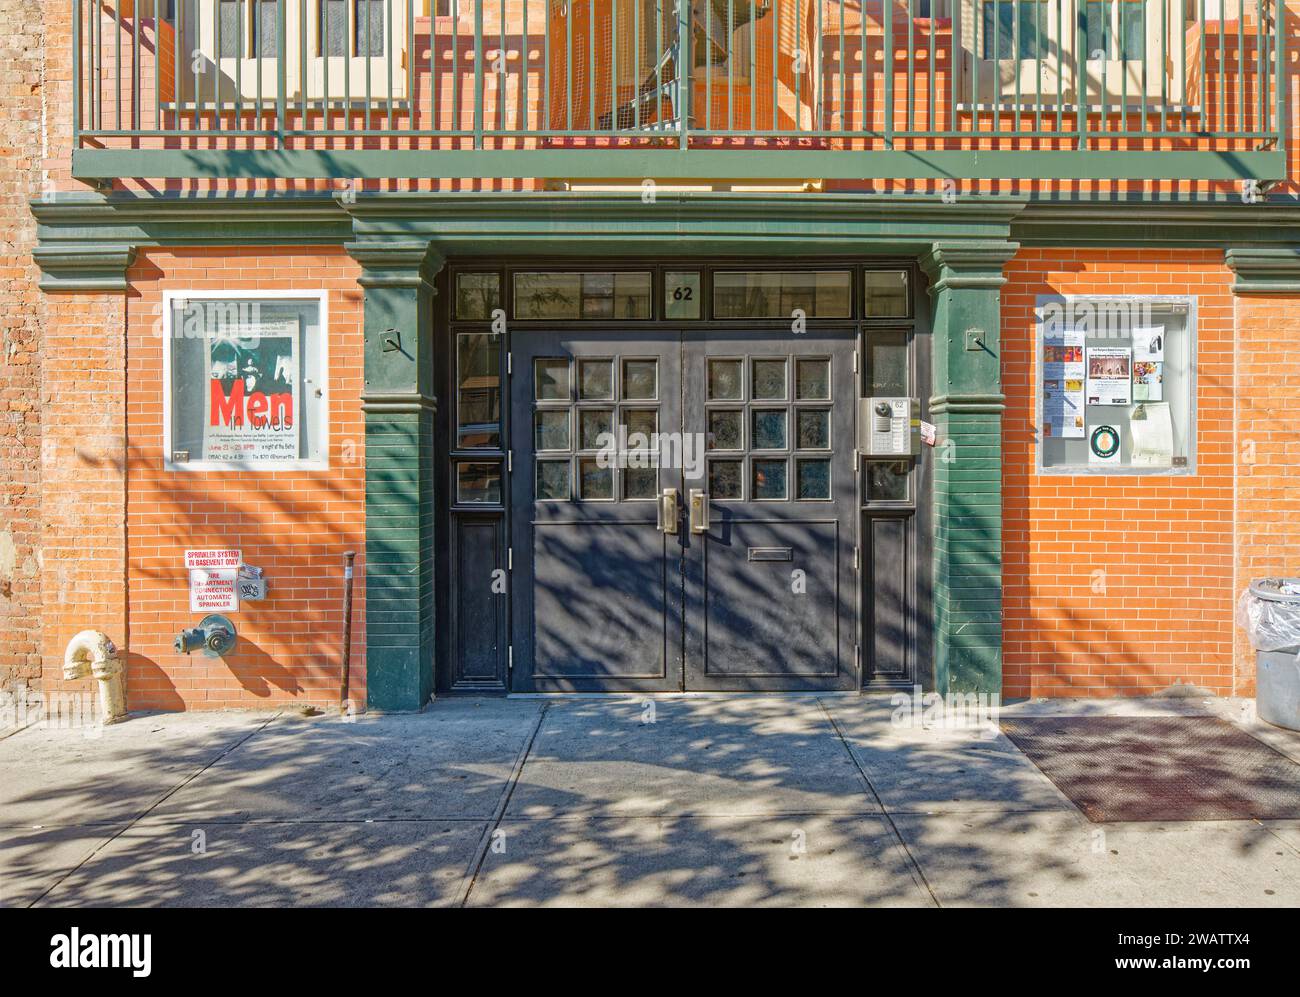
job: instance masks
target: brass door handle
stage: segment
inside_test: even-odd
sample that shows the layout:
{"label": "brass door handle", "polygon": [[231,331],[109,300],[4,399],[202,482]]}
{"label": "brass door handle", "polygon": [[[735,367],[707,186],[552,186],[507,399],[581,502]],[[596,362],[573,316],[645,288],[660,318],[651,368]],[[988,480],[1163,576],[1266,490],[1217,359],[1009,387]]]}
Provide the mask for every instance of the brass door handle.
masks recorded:
{"label": "brass door handle", "polygon": [[677,534],[679,530],[678,519],[678,493],[676,488],[664,488],[657,501],[657,528],[667,534]]}
{"label": "brass door handle", "polygon": [[689,499],[690,528],[693,533],[706,533],[709,528],[709,496],[703,489],[691,489]]}

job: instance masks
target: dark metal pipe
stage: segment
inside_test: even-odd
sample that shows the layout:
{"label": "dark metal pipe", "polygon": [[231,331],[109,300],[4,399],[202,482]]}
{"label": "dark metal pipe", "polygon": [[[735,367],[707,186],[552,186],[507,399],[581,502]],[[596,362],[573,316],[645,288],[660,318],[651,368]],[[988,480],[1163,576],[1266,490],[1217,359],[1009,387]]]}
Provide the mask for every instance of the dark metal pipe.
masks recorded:
{"label": "dark metal pipe", "polygon": [[344,596],[344,618],[341,685],[340,696],[340,712],[346,715],[348,708],[348,701],[350,674],[352,619],[353,585],[355,551],[345,551]]}

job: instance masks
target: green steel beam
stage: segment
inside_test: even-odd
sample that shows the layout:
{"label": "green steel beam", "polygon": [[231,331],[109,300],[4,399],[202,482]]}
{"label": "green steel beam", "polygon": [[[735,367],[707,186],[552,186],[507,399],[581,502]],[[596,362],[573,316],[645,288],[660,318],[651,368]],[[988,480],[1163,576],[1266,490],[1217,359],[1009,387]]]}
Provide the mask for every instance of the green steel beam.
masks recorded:
{"label": "green steel beam", "polygon": [[163,178],[342,178],[415,179],[558,178],[584,180],[620,178],[717,181],[821,178],[840,180],[949,178],[958,179],[1082,179],[1281,180],[1286,178],[1285,154],[1280,151],[1221,152],[1178,150],[1155,151],[1005,150],[923,151],[890,150],[865,152],[820,150],[690,149],[365,150],[347,151],[269,150],[164,150],[80,149],[73,151],[72,176],[83,181],[102,181],[122,177]]}

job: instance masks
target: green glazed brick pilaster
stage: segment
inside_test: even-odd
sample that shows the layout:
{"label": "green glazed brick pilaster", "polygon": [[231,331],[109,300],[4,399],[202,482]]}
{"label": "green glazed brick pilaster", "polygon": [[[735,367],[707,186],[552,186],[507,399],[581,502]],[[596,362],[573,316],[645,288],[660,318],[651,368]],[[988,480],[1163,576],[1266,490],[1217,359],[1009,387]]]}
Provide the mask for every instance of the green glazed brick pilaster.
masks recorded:
{"label": "green glazed brick pilaster", "polygon": [[996,241],[936,243],[920,262],[930,278],[933,318],[933,379],[929,410],[937,428],[933,504],[934,532],[934,672],[937,691],[1000,694],[1002,682],[1002,527],[1001,424],[1004,405],[1000,367],[1000,289],[1005,280],[1001,270],[1018,248],[1015,243]]}
{"label": "green glazed brick pilaster", "polygon": [[432,355],[432,280],[442,262],[423,240],[349,243],[348,250],[364,269],[359,281],[364,288],[364,387],[361,400],[366,422],[366,574],[367,705],[372,709],[396,711],[422,709],[433,693],[435,625],[434,558],[435,501],[433,360]]}

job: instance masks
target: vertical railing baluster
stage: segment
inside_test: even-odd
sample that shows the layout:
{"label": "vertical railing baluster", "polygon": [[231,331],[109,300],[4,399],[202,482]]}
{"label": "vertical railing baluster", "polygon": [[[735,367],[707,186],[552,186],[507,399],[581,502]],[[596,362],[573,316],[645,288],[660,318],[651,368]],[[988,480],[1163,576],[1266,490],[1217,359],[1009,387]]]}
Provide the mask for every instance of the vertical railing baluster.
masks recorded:
{"label": "vertical railing baluster", "polygon": [[[287,21],[286,0],[279,0],[276,4],[276,44],[277,102],[276,106],[277,126],[277,148],[285,149],[287,125],[286,119],[287,115]],[[259,47],[264,47],[263,39]]]}
{"label": "vertical railing baluster", "polygon": [[[74,150],[80,148],[83,128],[82,111],[83,76],[87,61],[82,42],[82,0],[72,0],[72,51],[73,55],[72,92],[72,146]],[[90,69],[94,70],[93,63]]]}
{"label": "vertical railing baluster", "polygon": [[500,5],[500,38],[499,61],[501,69],[498,75],[498,106],[496,116],[498,130],[504,130],[507,126],[508,117],[507,94],[508,61],[507,54],[506,18],[507,4],[503,1]]}
{"label": "vertical railing baluster", "polygon": [[[824,64],[823,33],[823,0],[814,0],[816,7],[815,35],[809,39],[809,49],[815,51],[816,59],[816,67],[810,86],[811,91],[809,97],[815,109],[815,116],[813,120],[813,127],[819,130],[826,127],[825,104],[825,80],[826,72]],[[814,61],[810,57],[810,64]]]}
{"label": "vertical railing baluster", "polygon": [[[1169,64],[1168,51],[1169,18],[1172,11],[1171,5],[1165,0],[1159,0],[1161,5],[1160,14],[1161,41],[1160,76],[1161,85],[1160,100],[1161,107],[1160,116],[1160,131],[1162,140],[1167,136],[1168,130],[1167,110],[1169,94],[1168,80],[1169,74],[1167,68]],[[1146,54],[1144,50],[1144,59]]]}
{"label": "vertical railing baluster", "polygon": [[173,101],[177,110],[174,118],[175,130],[180,131],[183,116],[181,112],[183,102],[181,93],[184,68],[184,64],[181,59],[181,42],[184,30],[184,3],[180,0],[176,0],[174,8],[176,19],[176,23],[173,34]]}
{"label": "vertical railing baluster", "polygon": [[1277,150],[1283,154],[1283,161],[1290,139],[1287,130],[1288,117],[1286,107],[1288,96],[1286,82],[1286,71],[1283,39],[1285,31],[1285,8],[1280,0],[1275,0],[1273,25],[1275,42],[1275,67],[1274,90],[1276,95],[1275,110],[1276,122]]}
{"label": "vertical railing baluster", "polygon": [[153,0],[154,44],[155,60],[154,76],[155,86],[155,116],[154,131],[161,131],[161,83],[163,54],[162,49],[162,42],[161,21],[158,7],[160,0]]}
{"label": "vertical railing baluster", "polygon": [[[951,20],[950,51],[948,67],[949,73],[949,109],[950,131],[956,135],[960,126],[958,110],[960,97],[959,82],[962,72],[961,65],[963,61],[962,36],[962,21],[961,0],[955,0],[953,14]],[[972,95],[972,102],[978,101],[977,95]]]}
{"label": "vertical railing baluster", "polygon": [[905,119],[907,133],[913,132],[914,128],[915,81],[915,42],[914,33],[915,19],[914,12],[915,0],[904,0],[906,17],[907,35],[907,94]]}
{"label": "vertical railing baluster", "polygon": [[632,71],[633,93],[633,118],[632,122],[634,130],[639,131],[641,127],[641,96],[640,51],[641,46],[640,29],[640,17],[641,5],[637,0],[633,0],[632,7]]}
{"label": "vertical railing baluster", "polygon": [[550,90],[551,86],[550,14],[550,4],[553,0],[545,0],[546,4],[545,11],[546,15],[543,21],[543,60],[542,115],[543,131],[549,131],[552,123]]}
{"label": "vertical railing baluster", "polygon": [[574,11],[573,5],[577,0],[561,0],[565,18],[566,40],[566,57],[565,61],[566,81],[566,131],[572,131],[573,125],[573,24]]}
{"label": "vertical railing baluster", "polygon": [[750,45],[749,76],[750,80],[750,104],[749,127],[750,132],[758,130],[757,113],[757,91],[758,87],[757,60],[757,39],[759,28],[759,21],[755,20],[750,23],[748,32]]}
{"label": "vertical railing baluster", "polygon": [[617,70],[618,30],[617,14],[618,0],[611,0],[610,7],[611,24],[610,37],[610,84],[611,132],[618,132],[618,74]]}
{"label": "vertical railing baluster", "polygon": [[843,133],[846,129],[845,78],[847,74],[847,67],[845,39],[845,20],[844,1],[839,2],[839,56],[837,62],[837,67],[839,79],[839,94],[838,103],[839,121],[838,132]]}
{"label": "vertical railing baluster", "polygon": [[484,38],[484,23],[483,0],[473,0],[475,8],[474,31],[474,53],[475,57],[474,78],[474,128],[473,149],[483,149],[484,84],[483,50]]}
{"label": "vertical railing baluster", "polygon": [[[1237,130],[1243,132],[1247,131],[1246,123],[1247,119],[1246,111],[1245,40],[1246,42],[1245,0],[1238,0],[1237,44],[1238,54],[1238,79],[1237,83],[1238,97],[1238,126]],[[1257,4],[1263,1],[1257,0]]]}
{"label": "vertical railing baluster", "polygon": [[994,133],[1000,132],[1001,89],[1002,85],[1000,65],[1000,40],[1001,12],[1005,3],[1010,0],[994,0],[993,46],[992,73],[994,74],[993,87],[992,129]]}
{"label": "vertical railing baluster", "polygon": [[522,10],[522,25],[521,29],[522,45],[521,59],[522,63],[520,93],[519,99],[521,120],[520,131],[527,132],[529,125],[529,92],[530,64],[529,57],[530,53],[529,10],[530,0],[521,0]]}
{"label": "vertical railing baluster", "polygon": [[894,0],[882,0],[883,38],[883,61],[885,77],[884,82],[885,92],[883,114],[883,122],[885,137],[885,149],[894,148],[893,133],[894,110],[893,106],[894,94],[894,51],[892,29]]}
{"label": "vertical railing baluster", "polygon": [[588,130],[594,132],[596,128],[596,122],[595,113],[597,101],[596,88],[597,80],[596,43],[595,0],[588,0],[588,91],[587,95],[588,117]]}
{"label": "vertical railing baluster", "polygon": [[1226,4],[1229,0],[1219,0],[1219,28],[1217,41],[1219,54],[1218,83],[1218,97],[1217,124],[1220,131],[1227,130],[1226,109]]}
{"label": "vertical railing baluster", "polygon": [[1267,45],[1264,25],[1265,21],[1265,0],[1257,0],[1257,33],[1256,37],[1257,57],[1257,64],[1256,69],[1257,77],[1256,86],[1259,98],[1254,132],[1263,137],[1266,125],[1266,98],[1268,87],[1265,56]]}
{"label": "vertical railing baluster", "polygon": [[1022,65],[1021,50],[1022,39],[1020,34],[1022,9],[1021,4],[1024,0],[1013,0],[1012,12],[1013,24],[1013,67],[1014,83],[1012,133],[1020,130],[1022,93],[1021,76]]}
{"label": "vertical railing baluster", "polygon": [[114,42],[116,83],[115,92],[115,126],[117,130],[122,130],[122,31],[121,6],[120,2],[115,5],[114,15],[115,19],[115,33]]}
{"label": "vertical railing baluster", "polygon": [[[704,130],[709,133],[712,129],[713,77],[712,51],[711,47],[713,34],[712,15],[712,3],[708,0],[704,3],[705,15],[705,29],[706,43],[709,47],[705,50],[705,105]],[[693,0],[678,0],[690,4]]]}
{"label": "vertical railing baluster", "polygon": [[406,82],[408,130],[415,130],[417,113],[417,86],[415,34],[415,17],[414,0],[406,0],[407,48]]}
{"label": "vertical railing baluster", "polygon": [[[867,17],[867,0],[860,0],[860,59],[861,93],[859,114],[860,124],[860,130],[865,133],[872,131],[868,116],[870,104],[869,95],[867,50],[868,46]],[[862,147],[866,148],[869,144],[865,135],[862,140]]]}
{"label": "vertical railing baluster", "polygon": [[[1088,89],[1087,68],[1087,49],[1086,10],[1084,16],[1075,15],[1075,61],[1076,83],[1075,87],[1077,148],[1082,151],[1087,150]],[[1081,30],[1083,34],[1082,41],[1078,37]],[[1077,0],[1081,5],[1087,0]]]}
{"label": "vertical railing baluster", "polygon": [[[1128,98],[1128,55],[1126,43],[1127,37],[1124,24],[1125,4],[1134,0],[1109,0],[1112,10],[1110,17],[1115,27],[1114,35],[1121,75],[1121,115],[1120,132],[1127,132],[1129,127],[1127,118]],[[1141,113],[1139,119],[1139,130],[1142,130],[1146,115],[1145,94],[1145,76],[1143,76],[1141,100]],[[1135,0],[1143,4],[1143,20],[1145,25],[1145,0]],[[1145,70],[1145,57],[1143,63]]]}
{"label": "vertical railing baluster", "polygon": [[675,103],[677,110],[679,133],[679,148],[683,150],[688,149],[691,111],[691,77],[693,69],[692,42],[690,20],[690,0],[677,0],[678,42],[680,63],[677,69],[677,91],[675,95]]}
{"label": "vertical railing baluster", "polygon": [[[780,131],[779,122],[779,91],[778,87],[780,55],[779,36],[779,0],[773,0],[772,9],[772,68],[772,132]],[[796,0],[788,0],[788,2],[796,2]]]}
{"label": "vertical railing baluster", "polygon": [[141,2],[138,0],[131,19],[132,35],[132,56],[133,60],[131,86],[131,126],[133,130],[140,130],[140,118],[139,105],[141,85],[140,60],[140,45],[141,23],[140,10]]}

